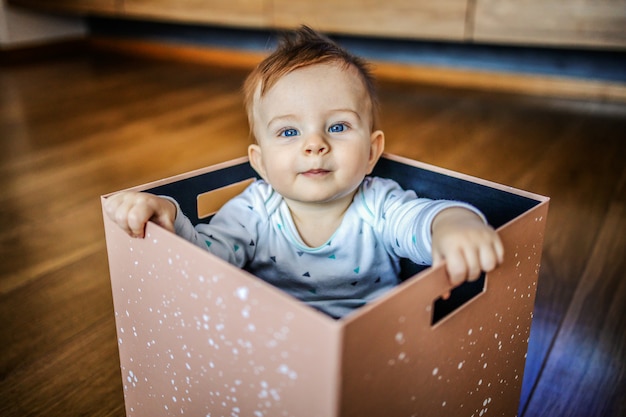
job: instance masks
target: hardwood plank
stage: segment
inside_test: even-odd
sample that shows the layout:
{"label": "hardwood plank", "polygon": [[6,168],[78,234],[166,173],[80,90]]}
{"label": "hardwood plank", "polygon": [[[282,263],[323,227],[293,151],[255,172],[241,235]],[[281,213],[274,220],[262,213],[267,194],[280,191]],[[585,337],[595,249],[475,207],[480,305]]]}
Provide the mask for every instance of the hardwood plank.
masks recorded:
{"label": "hardwood plank", "polygon": [[532,169],[519,178],[517,185],[552,197],[536,301],[535,316],[531,335],[522,401],[526,401],[531,389],[530,381],[542,371],[544,359],[552,346],[557,332],[573,296],[574,291],[586,266],[588,255],[593,250],[595,241],[611,201],[616,183],[623,165],[623,155],[626,150],[619,131],[624,127],[624,118],[591,118],[579,112],[577,122],[562,121],[564,127],[563,134],[555,145],[548,150]]}
{"label": "hardwood plank", "polygon": [[2,322],[0,329],[0,395],[4,400],[0,403],[0,416],[57,415],[123,416],[123,401],[111,293],[108,277],[108,267],[104,243],[99,238],[97,251],[52,273],[41,276],[36,280],[0,297],[0,315]]}
{"label": "hardwood plank", "polygon": [[626,299],[626,261],[624,257],[626,250],[626,236],[623,232],[626,228],[626,168],[621,174],[621,180],[600,230],[585,269],[554,343],[533,396],[524,415],[529,416],[623,416],[626,409],[626,317],[624,310]]}
{"label": "hardwood plank", "polygon": [[[239,79],[234,83],[221,81],[218,72],[207,73],[203,70],[190,71],[183,77],[169,77],[169,83],[162,79],[172,72],[162,65],[151,71],[139,66],[130,77],[126,70],[114,69],[108,75],[83,73],[87,80],[63,91],[54,90],[40,101],[36,99],[39,89],[17,77],[17,83],[12,84],[29,103],[28,110],[8,123],[16,128],[8,131],[6,139],[15,149],[0,167],[0,184],[4,191],[0,197],[0,254],[5,261],[0,267],[0,294],[30,281],[48,269],[57,267],[94,249],[93,242],[101,241],[102,231],[89,226],[100,223],[99,195],[143,182],[174,174],[245,154],[247,142],[247,129],[238,92]],[[222,146],[216,150],[215,142],[204,140],[206,135],[223,136],[225,130],[236,133],[242,140],[228,142],[234,147]],[[49,69],[50,78],[55,79],[59,74],[57,70],[67,70],[68,63]],[[142,178],[140,167],[145,166],[146,157],[161,170],[146,169]],[[97,103],[81,106],[86,96],[98,97]],[[163,153],[163,148],[175,142],[178,151]],[[15,71],[21,76],[39,78],[39,72],[25,74]],[[185,128],[186,135],[179,138],[176,133]],[[22,145],[24,140],[31,142],[29,148]],[[37,239],[23,239],[22,236],[37,236]],[[124,155],[126,163],[120,164],[120,155]],[[202,80],[211,79],[211,88]],[[84,64],[79,64],[76,69],[80,72]],[[64,101],[69,102],[67,106],[57,104]],[[236,116],[223,116],[224,111]],[[104,177],[111,181],[107,186]],[[111,126],[102,130],[101,125]],[[42,200],[46,205],[42,212]]]}
{"label": "hardwood plank", "polygon": [[39,357],[27,366],[3,378],[0,382],[0,390],[3,400],[0,404],[0,416],[76,416],[121,417],[125,416],[118,351],[115,336],[115,330],[112,321],[108,319],[95,324],[67,343],[58,346],[50,354]]}
{"label": "hardwood plank", "polygon": [[[89,54],[0,69],[0,128],[4,153],[0,157],[0,323],[1,348],[0,414],[8,417],[28,415],[123,415],[123,406],[98,195],[241,156],[250,141],[239,90],[246,73],[237,62],[232,69],[206,64],[200,65],[106,54],[96,50]],[[498,94],[385,79],[381,81],[382,126],[387,136],[387,151],[552,197],[525,378],[522,405],[529,404],[524,416],[556,414],[575,415],[577,409],[588,411],[588,416],[623,415],[624,322],[623,239],[624,170],[626,106],[618,102],[563,100]],[[565,375],[576,379],[573,383],[563,383]],[[587,394],[578,390],[593,385]]]}
{"label": "hardwood plank", "polygon": [[[239,80],[229,82],[226,71],[212,71],[217,80],[206,81],[209,75],[198,69],[186,72],[184,76],[174,76],[167,65],[156,66],[132,60],[121,66],[116,65],[119,61],[106,56],[89,62],[60,64],[47,69],[43,66],[25,70],[15,69],[0,78],[1,85],[9,91],[20,91],[13,104],[18,108],[3,114],[13,115],[7,122],[9,135],[18,135],[30,144],[45,145],[37,149],[44,151],[64,141],[70,142],[86,134],[105,133],[107,129],[114,129],[128,121],[146,120],[153,116],[146,110],[150,109],[159,114],[179,110],[182,103],[198,103],[226,90],[236,93],[240,85]],[[68,68],[77,71],[79,82],[66,84]],[[46,71],[47,85],[38,81],[38,76],[42,71]],[[3,153],[2,157],[12,161],[19,153]],[[122,113],[117,110],[122,104],[127,111]],[[48,91],[47,95],[41,96],[42,89]]]}
{"label": "hardwood plank", "polygon": [[[45,355],[97,323],[107,319],[112,326],[112,299],[108,277],[108,268],[105,246],[100,239],[98,250],[63,268],[42,276],[35,282],[31,282],[0,297],[0,316],[5,318],[0,329],[0,335],[4,343],[0,347],[0,374],[4,377],[36,358]],[[36,297],[40,303],[29,302]]]}
{"label": "hardwood plank", "polygon": [[[506,100],[492,96],[464,96],[448,91],[448,101],[440,90],[434,99],[429,92],[405,87],[402,92],[386,84],[383,90],[383,122],[387,137],[387,150],[409,156],[430,163],[543,194],[552,198],[535,314],[521,401],[523,407],[535,385],[585,265],[586,259],[609,204],[626,149],[621,133],[626,126],[623,110],[582,103],[564,101]],[[581,227],[579,218],[584,216],[585,227]]]}

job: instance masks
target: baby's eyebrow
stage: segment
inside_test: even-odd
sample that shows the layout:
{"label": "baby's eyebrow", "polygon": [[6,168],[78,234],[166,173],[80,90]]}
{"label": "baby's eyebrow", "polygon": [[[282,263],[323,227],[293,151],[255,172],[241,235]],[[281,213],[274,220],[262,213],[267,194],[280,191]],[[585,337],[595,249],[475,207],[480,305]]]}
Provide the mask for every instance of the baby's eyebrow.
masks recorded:
{"label": "baby's eyebrow", "polygon": [[[299,120],[299,116],[296,114],[283,114],[272,117],[268,122],[267,125],[269,128],[275,124],[290,123],[295,122]],[[325,117],[330,117],[337,114],[344,113],[348,113],[354,116],[357,120],[362,121],[361,114],[357,111],[353,109],[349,108],[337,108],[335,109],[331,109],[327,111]]]}
{"label": "baby's eyebrow", "polygon": [[349,113],[355,116],[356,117],[360,120],[361,118],[361,116],[359,112],[352,109],[344,108],[341,108],[337,109],[333,109],[328,112],[329,114],[342,113]]}
{"label": "baby's eyebrow", "polygon": [[280,115],[276,116],[269,120],[269,121],[266,126],[270,126],[276,123],[280,123],[288,121],[292,121],[297,119],[297,116],[294,114],[288,114],[284,115]]}

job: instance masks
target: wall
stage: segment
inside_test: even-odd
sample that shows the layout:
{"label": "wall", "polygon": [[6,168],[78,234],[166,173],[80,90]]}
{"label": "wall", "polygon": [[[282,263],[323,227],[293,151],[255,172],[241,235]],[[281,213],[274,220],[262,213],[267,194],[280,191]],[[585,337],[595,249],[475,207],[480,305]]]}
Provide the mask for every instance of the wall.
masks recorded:
{"label": "wall", "polygon": [[[580,49],[565,49],[479,44],[460,42],[443,42],[335,35],[334,39],[351,51],[371,61],[396,63],[437,69],[446,68],[516,74],[528,74],[537,76],[564,77],[576,79],[626,83],[626,52]],[[128,40],[138,40],[182,47],[193,46],[233,50],[253,51],[266,53],[275,47],[276,32],[268,29],[239,29],[198,24],[187,24],[98,17],[89,17],[86,21],[91,35],[97,38]]]}
{"label": "wall", "polygon": [[42,14],[22,9],[8,5],[5,0],[0,0],[0,49],[9,49],[35,45],[61,40],[82,37],[87,34],[87,27],[82,18],[76,17],[57,16],[48,14]]}

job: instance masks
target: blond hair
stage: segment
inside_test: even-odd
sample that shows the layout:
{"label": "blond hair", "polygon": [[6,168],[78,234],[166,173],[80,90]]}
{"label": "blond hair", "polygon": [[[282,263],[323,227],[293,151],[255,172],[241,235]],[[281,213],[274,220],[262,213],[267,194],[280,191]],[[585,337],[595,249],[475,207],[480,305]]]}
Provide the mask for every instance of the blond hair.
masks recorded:
{"label": "blond hair", "polygon": [[306,26],[302,26],[298,29],[284,34],[276,50],[263,60],[249,75],[245,81],[243,88],[245,106],[248,117],[251,134],[253,130],[253,110],[254,96],[259,88],[261,98],[283,76],[299,68],[322,63],[336,63],[346,68],[353,68],[363,83],[370,101],[372,128],[377,125],[378,102],[375,85],[375,80],[366,61],[352,54],[325,36]]}

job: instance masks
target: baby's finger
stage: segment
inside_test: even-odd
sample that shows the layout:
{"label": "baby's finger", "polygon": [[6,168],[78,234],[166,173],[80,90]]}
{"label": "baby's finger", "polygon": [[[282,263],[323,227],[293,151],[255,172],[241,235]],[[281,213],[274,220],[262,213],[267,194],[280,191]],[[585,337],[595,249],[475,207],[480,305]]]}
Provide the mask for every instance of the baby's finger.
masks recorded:
{"label": "baby's finger", "polygon": [[104,208],[106,213],[112,220],[116,221],[116,214],[117,210],[122,202],[123,201],[119,194],[117,194],[107,198],[104,203]]}
{"label": "baby's finger", "polygon": [[449,279],[451,284],[455,286],[460,284],[467,279],[468,271],[468,267],[465,256],[460,251],[454,251],[447,254],[445,258],[446,263],[446,267]]}
{"label": "baby's finger", "polygon": [[443,257],[439,251],[435,249],[433,249],[432,256],[432,265],[435,266],[436,266],[442,263],[443,261]]}
{"label": "baby's finger", "polygon": [[145,234],[145,226],[152,216],[154,212],[145,204],[139,204],[131,207],[127,214],[127,219],[128,227],[130,231],[132,236],[136,237],[143,238]]}
{"label": "baby's finger", "polygon": [[133,216],[133,212],[137,206],[133,194],[129,193],[121,193],[112,197],[111,205],[115,206],[114,219],[117,224],[128,234],[132,236],[137,236],[143,233],[138,234],[136,225],[134,223]]}
{"label": "baby's finger", "polygon": [[488,246],[488,247],[481,248],[479,255],[480,263],[480,268],[482,271],[489,272],[496,268],[497,264],[498,264],[497,255],[495,247]]}
{"label": "baby's finger", "polygon": [[481,263],[480,254],[475,250],[466,250],[464,253],[465,257],[465,261],[467,266],[467,281],[474,281],[478,279],[481,273]]}
{"label": "baby's finger", "polygon": [[498,266],[504,262],[504,246],[499,236],[497,235],[496,234],[496,239],[494,243],[494,249],[496,253],[497,262]]}
{"label": "baby's finger", "polygon": [[115,210],[112,217],[116,224],[124,230],[128,234],[132,235],[132,231],[128,223],[128,213],[130,206],[123,201],[115,208]]}

